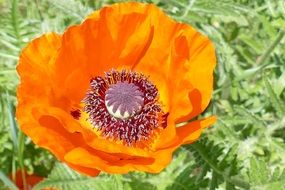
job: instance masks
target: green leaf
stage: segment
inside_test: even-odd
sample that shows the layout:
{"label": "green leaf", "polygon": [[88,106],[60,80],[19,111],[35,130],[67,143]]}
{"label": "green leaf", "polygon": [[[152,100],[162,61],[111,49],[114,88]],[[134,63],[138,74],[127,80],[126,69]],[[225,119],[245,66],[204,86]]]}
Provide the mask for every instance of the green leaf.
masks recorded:
{"label": "green leaf", "polygon": [[283,118],[285,114],[285,108],[284,101],[283,101],[278,97],[274,91],[272,86],[267,78],[264,78],[265,85],[268,93],[269,95],[270,102],[271,102],[273,107],[274,107],[279,118]]}
{"label": "green leaf", "polygon": [[251,158],[250,161],[250,166],[251,166],[249,171],[250,181],[255,184],[263,184],[268,180],[269,174],[268,169],[267,171],[266,163],[264,161],[260,161],[255,158]]}
{"label": "green leaf", "polygon": [[273,169],[273,173],[270,169],[265,161],[254,158],[250,158],[250,168],[248,174],[250,181],[251,185],[251,189],[256,190],[264,189],[265,190],[276,190],[285,189],[285,170],[282,171],[280,168]]}
{"label": "green leaf", "polygon": [[263,49],[263,47],[261,43],[262,42],[256,41],[249,36],[245,34],[241,34],[239,38],[246,44],[255,51],[255,53],[259,54],[262,53]]}
{"label": "green leaf", "polygon": [[18,127],[16,123],[15,118],[14,111],[12,103],[9,99],[7,93],[7,107],[9,120],[10,126],[11,135],[14,146],[15,151],[19,150],[18,149]]}
{"label": "green leaf", "polygon": [[91,8],[84,6],[80,1],[68,0],[63,0],[59,1],[55,0],[50,0],[49,2],[54,6],[65,13],[66,13],[71,16],[75,18],[79,22],[81,22],[87,15],[91,13]]}
{"label": "green leaf", "polygon": [[[195,172],[194,169],[192,165],[188,163],[189,164],[186,164],[183,170],[178,173],[177,177],[175,177],[171,184],[165,189],[168,190],[174,190],[172,189],[179,190],[186,190],[190,189],[193,190],[197,190],[203,186],[203,184],[202,183],[206,181],[202,179],[197,180],[196,181],[194,176],[192,176],[192,173]],[[204,183],[205,185],[207,184],[205,183]]]}
{"label": "green leaf", "polygon": [[74,171],[68,167],[64,164],[56,163],[55,166],[48,177],[48,178],[36,185],[33,189],[34,190],[40,190],[47,187],[53,188],[57,188],[63,190],[72,190],[93,189],[97,189],[104,190],[115,189],[122,190],[129,189],[129,186],[124,184],[122,180],[120,175],[115,175],[111,177],[107,176],[108,177],[97,176],[99,177],[88,177],[80,174]]}
{"label": "green leaf", "polygon": [[244,117],[250,120],[252,124],[253,124],[259,129],[262,131],[264,131],[266,127],[266,123],[260,118],[255,114],[253,114],[253,113],[249,111],[245,108],[241,106],[235,106],[235,111]]}
{"label": "green leaf", "polygon": [[[205,138],[203,138],[193,144],[189,145],[188,148],[193,154],[197,164],[196,168],[202,166],[206,168],[206,172],[204,171],[205,176],[209,172],[211,173],[212,177],[209,182],[208,186],[212,189],[216,188],[220,184],[223,182],[230,183],[233,185],[247,189],[249,188],[249,184],[242,179],[237,177],[238,173],[241,169],[238,165],[236,159],[236,152],[237,146],[233,146],[232,148],[228,150],[226,154],[222,154],[224,150],[222,146],[216,145],[211,141],[209,141]],[[223,156],[221,159],[221,154]]]}

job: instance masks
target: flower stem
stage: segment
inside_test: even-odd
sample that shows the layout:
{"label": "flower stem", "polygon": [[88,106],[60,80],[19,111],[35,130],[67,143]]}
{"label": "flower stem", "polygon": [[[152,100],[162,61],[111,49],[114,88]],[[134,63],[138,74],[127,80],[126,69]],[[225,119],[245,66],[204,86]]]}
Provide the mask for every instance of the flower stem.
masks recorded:
{"label": "flower stem", "polygon": [[19,164],[20,166],[22,178],[23,182],[24,190],[28,190],[28,187],[26,179],[25,171],[24,162],[23,164],[24,156],[23,158],[24,147],[25,135],[21,132],[19,132],[19,138],[18,153]]}
{"label": "flower stem", "polygon": [[26,178],[25,172],[24,168],[21,168],[21,173],[23,184],[24,190],[28,190],[28,188]]}

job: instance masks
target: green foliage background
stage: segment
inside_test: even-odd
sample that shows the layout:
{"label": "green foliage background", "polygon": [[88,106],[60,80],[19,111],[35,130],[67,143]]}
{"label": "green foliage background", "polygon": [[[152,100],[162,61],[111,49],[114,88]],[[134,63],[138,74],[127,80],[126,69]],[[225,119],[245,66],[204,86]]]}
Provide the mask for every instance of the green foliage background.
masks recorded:
{"label": "green foliage background", "polygon": [[218,63],[215,73],[215,89],[212,102],[203,116],[216,114],[219,119],[215,125],[205,131],[202,138],[194,144],[180,148],[175,154],[171,165],[158,175],[154,175],[136,172],[125,175],[114,175],[102,174],[96,178],[92,178],[80,175],[61,164],[48,152],[36,146],[20,132],[14,117],[14,109],[16,104],[15,91],[19,80],[15,70],[20,50],[32,39],[50,31],[55,31],[61,33],[70,25],[80,23],[86,15],[104,5],[120,1],[102,0],[0,0],[0,130],[0,189],[17,189],[8,176],[19,168],[24,168],[29,172],[47,177],[46,180],[37,185],[34,189],[38,190],[44,187],[55,187],[65,190],[81,189],[116,190],[140,189],[145,190],[177,190],[222,189],[233,190],[237,189],[274,190],[285,189],[285,142],[285,42],[284,38],[285,26],[285,0],[156,0],[142,1],[155,3],[176,20],[188,23],[211,38],[215,44],[218,58]]}

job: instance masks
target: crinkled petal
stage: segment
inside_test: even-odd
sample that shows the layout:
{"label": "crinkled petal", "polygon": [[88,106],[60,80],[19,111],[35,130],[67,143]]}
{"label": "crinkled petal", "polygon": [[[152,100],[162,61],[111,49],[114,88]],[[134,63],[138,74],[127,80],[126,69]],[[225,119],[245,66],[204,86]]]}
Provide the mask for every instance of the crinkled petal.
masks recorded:
{"label": "crinkled petal", "polygon": [[135,157],[126,158],[122,158],[119,160],[107,160],[87,149],[83,147],[78,148],[74,149],[65,155],[65,162],[76,164],[87,168],[91,168],[101,170],[110,173],[129,173],[127,172],[138,170],[153,173],[158,173],[167,166],[170,162],[172,158],[172,153],[176,147],[173,147],[169,149],[160,150],[153,153],[151,157],[147,158]]}
{"label": "crinkled petal", "polygon": [[152,40],[153,32],[148,15],[146,14],[136,12],[132,12],[128,14],[121,14],[123,9],[116,9],[112,7],[106,7],[96,13],[97,17],[96,19],[88,19],[80,25],[71,27],[64,33],[61,48],[56,63],[56,73],[58,73],[55,78],[56,85],[60,88],[57,91],[58,95],[70,98],[72,102],[79,104],[84,97],[87,90],[90,84],[90,79],[95,76],[103,75],[103,73],[112,69],[129,69],[133,64],[137,63],[147,50]]}
{"label": "crinkled petal", "polygon": [[[30,108],[26,105],[25,110],[20,107],[17,112],[17,118],[19,114],[22,117],[26,119],[20,119],[19,123],[23,132],[28,135],[32,139],[34,143],[41,147],[45,148],[52,152],[59,160],[64,161],[64,155],[71,150],[78,146],[83,142],[81,135],[78,133],[70,133],[65,130],[60,122],[55,118],[51,116],[37,113],[38,112],[36,108]],[[89,174],[87,175],[95,176],[99,174],[99,170],[93,170],[79,166],[68,164],[73,168],[82,173]]]}
{"label": "crinkled petal", "polygon": [[54,33],[49,33],[51,34],[46,34],[34,40],[25,48],[23,50],[20,56],[19,64],[18,64],[17,68],[21,81],[21,83],[18,88],[18,99],[19,103],[32,101],[30,100],[35,97],[47,99],[46,97],[51,94],[50,84],[51,86],[51,76],[53,72],[54,64],[53,60],[57,54],[57,52],[60,47],[61,41],[61,37]]}

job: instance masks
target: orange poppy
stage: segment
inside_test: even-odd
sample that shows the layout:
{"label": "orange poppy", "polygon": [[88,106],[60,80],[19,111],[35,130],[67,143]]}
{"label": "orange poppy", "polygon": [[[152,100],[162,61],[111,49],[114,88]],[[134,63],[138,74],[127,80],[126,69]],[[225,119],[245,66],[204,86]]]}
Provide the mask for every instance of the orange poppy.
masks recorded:
{"label": "orange poppy", "polygon": [[[25,170],[24,173],[24,174],[26,177],[27,188],[29,189],[33,189],[31,188],[38,183],[43,180],[43,177],[38,176],[34,174],[30,175],[27,174]],[[22,177],[22,172],[21,170],[17,170],[15,177],[16,177],[15,183],[16,185],[19,189],[20,190],[24,190],[23,178]],[[12,178],[11,175],[10,178]]]}
{"label": "orange poppy", "polygon": [[79,172],[95,176],[101,171],[112,173],[124,173],[137,170],[154,173],[158,173],[170,163],[174,151],[183,144],[191,143],[198,139],[202,130],[215,122],[215,116],[204,119],[187,122],[204,111],[210,101],[213,85],[213,72],[216,62],[214,46],[209,39],[198,32],[189,25],[175,22],[154,5],[133,2],[131,3],[120,3],[105,7],[91,14],[82,24],[70,27],[61,35],[54,33],[46,34],[34,40],[22,51],[17,69],[21,82],[17,90],[18,102],[16,115],[21,128],[36,144],[49,150],[60,160]]}

